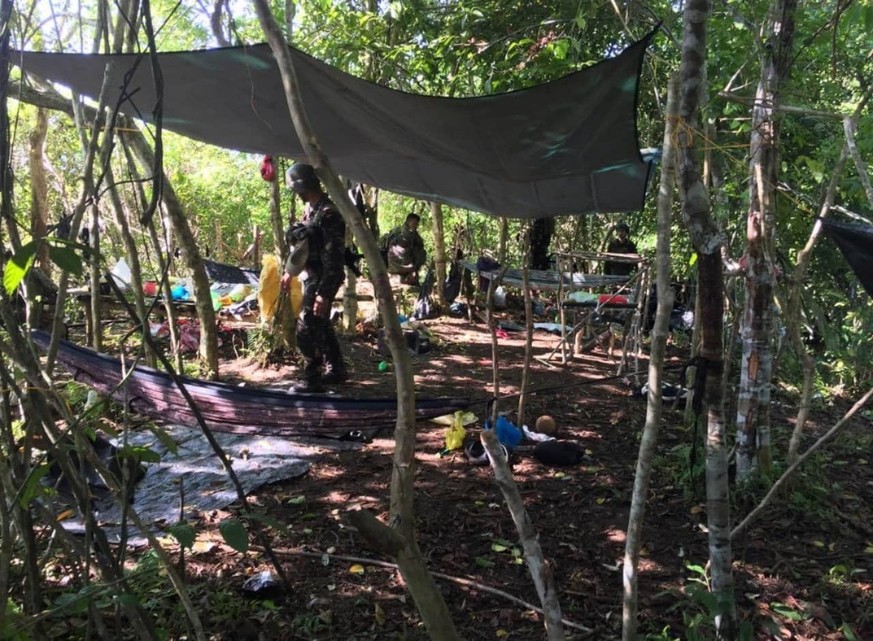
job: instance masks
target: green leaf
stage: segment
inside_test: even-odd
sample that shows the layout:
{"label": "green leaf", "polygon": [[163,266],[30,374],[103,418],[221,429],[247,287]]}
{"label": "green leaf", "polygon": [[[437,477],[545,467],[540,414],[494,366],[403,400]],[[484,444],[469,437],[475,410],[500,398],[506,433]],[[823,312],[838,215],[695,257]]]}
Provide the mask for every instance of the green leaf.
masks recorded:
{"label": "green leaf", "polygon": [[35,259],[38,241],[31,241],[20,248],[6,263],[4,267],[3,283],[8,295],[12,296],[31,267]]}
{"label": "green leaf", "polygon": [[142,605],[138,597],[134,594],[125,592],[116,596],[115,599],[118,604],[130,607],[137,607]]}
{"label": "green leaf", "polygon": [[494,567],[495,563],[489,559],[485,557],[477,556],[474,560],[477,566],[484,568],[489,568]]}
{"label": "green leaf", "polygon": [[31,500],[45,492],[45,488],[40,484],[40,480],[50,472],[50,465],[44,464],[33,469],[25,480],[25,484],[19,498],[19,504],[22,509],[27,509]]}
{"label": "green leaf", "polygon": [[220,533],[227,544],[238,552],[245,553],[248,548],[248,534],[243,524],[239,521],[235,519],[229,519],[222,522],[219,526]]}
{"label": "green leaf", "polygon": [[71,247],[53,246],[49,246],[49,255],[53,263],[63,270],[75,274],[73,275],[81,276],[83,272],[83,263],[81,257]]}
{"label": "green leaf", "polygon": [[247,519],[259,522],[271,528],[280,532],[288,532],[288,527],[276,519],[265,514],[256,512],[253,512],[245,515]]}
{"label": "green leaf", "polygon": [[170,434],[158,426],[152,425],[148,428],[160,442],[171,454],[178,454],[178,444]]}
{"label": "green leaf", "polygon": [[299,495],[292,498],[287,501],[287,504],[292,505],[300,505],[305,503],[306,499],[305,495]]}
{"label": "green leaf", "polygon": [[852,627],[847,623],[843,623],[840,629],[844,636],[847,641],[859,641],[859,640]]}
{"label": "green leaf", "polygon": [[149,463],[159,463],[161,459],[161,455],[148,447],[128,445],[117,450],[117,456],[123,458],[127,458]]}
{"label": "green leaf", "polygon": [[785,604],[777,602],[771,603],[771,610],[776,613],[792,621],[800,621],[806,618],[804,614],[796,610]]}
{"label": "green leaf", "polygon": [[192,548],[196,539],[196,533],[193,527],[187,523],[181,522],[167,528],[167,532],[176,539],[183,548],[190,549]]}
{"label": "green leaf", "polygon": [[492,543],[491,550],[497,552],[501,552],[505,551],[510,548],[506,546],[496,543]]}

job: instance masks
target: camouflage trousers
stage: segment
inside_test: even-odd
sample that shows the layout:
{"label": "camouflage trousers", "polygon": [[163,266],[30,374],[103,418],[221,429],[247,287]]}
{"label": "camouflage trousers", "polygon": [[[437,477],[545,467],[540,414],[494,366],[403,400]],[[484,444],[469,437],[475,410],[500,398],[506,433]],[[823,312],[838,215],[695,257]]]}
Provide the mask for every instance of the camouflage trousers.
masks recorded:
{"label": "camouflage trousers", "polygon": [[307,310],[299,318],[297,324],[297,338],[298,348],[304,357],[305,363],[303,374],[303,379],[309,382],[315,382],[319,381],[323,373],[345,374],[346,370],[340,346],[335,333],[330,319],[315,314]]}

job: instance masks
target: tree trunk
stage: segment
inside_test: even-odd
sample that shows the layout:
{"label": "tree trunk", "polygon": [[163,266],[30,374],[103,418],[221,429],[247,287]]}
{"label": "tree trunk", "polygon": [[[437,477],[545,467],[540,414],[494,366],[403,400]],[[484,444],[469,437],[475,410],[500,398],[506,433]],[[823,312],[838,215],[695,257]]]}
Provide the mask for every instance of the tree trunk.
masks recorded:
{"label": "tree trunk", "polygon": [[[355,333],[356,329],[358,310],[357,295],[357,275],[349,268],[345,267],[346,278],[346,282],[343,299],[343,329],[345,333],[352,335]],[[353,241],[353,236],[349,228],[346,235],[346,242]]]}
{"label": "tree trunk", "polygon": [[519,539],[522,544],[525,559],[543,608],[546,633],[549,641],[561,641],[565,639],[560,606],[551,565],[546,561],[536,532],[524,505],[524,501],[514,481],[507,461],[500,447],[499,441],[494,430],[483,430],[480,437],[495,475],[495,480],[503,495],[519,535]]}
{"label": "tree trunk", "polygon": [[752,113],[752,130],[750,146],[750,202],[747,220],[747,240],[744,308],[741,333],[743,344],[736,425],[737,435],[737,481],[743,481],[751,475],[756,459],[761,473],[768,473],[773,465],[770,438],[770,386],[773,368],[773,349],[775,265],[773,259],[776,211],[776,187],[778,179],[778,149],[780,122],[774,115],[779,102],[781,85],[787,77],[794,31],[794,16],[797,0],[773,0],[767,21],[769,27],[755,103]]}
{"label": "tree trunk", "polygon": [[[37,239],[45,237],[48,224],[48,189],[45,165],[45,143],[48,130],[48,119],[47,110],[38,107],[35,126],[29,137],[29,171],[31,184],[30,205],[30,229],[32,238]],[[36,258],[36,265],[48,275],[50,269],[50,263],[47,244],[43,243],[40,248]]]}
{"label": "tree trunk", "polygon": [[[274,250],[281,263],[286,255],[287,248],[285,241],[285,233],[286,223],[283,219],[281,207],[281,192],[280,185],[282,181],[282,177],[277,174],[269,184],[270,194],[270,214],[271,226],[274,238]],[[216,243],[219,242],[217,238]]]}
{"label": "tree trunk", "polygon": [[390,526],[379,530],[394,540],[393,553],[430,636],[437,641],[455,641],[459,638],[447,606],[430,573],[415,538],[414,494],[415,452],[415,390],[411,361],[399,322],[386,268],[380,257],[376,240],[365,226],[363,219],[349,199],[346,191],[320,147],[308,119],[299,91],[296,74],[290,53],[266,0],[255,0],[255,6],[260,23],[278,63],[290,114],[298,136],[304,147],[307,157],[316,168],[330,195],[353,234],[369,265],[380,312],[385,324],[386,339],[392,355],[397,385],[397,420],[395,432],[395,450],[391,484]]}
{"label": "tree trunk", "polygon": [[697,377],[706,376],[703,400],[707,415],[706,467],[707,515],[711,577],[710,588],[716,598],[715,622],[717,639],[734,640],[738,633],[738,622],[733,590],[729,494],[723,399],[720,376],[723,366],[723,283],[720,251],[724,238],[711,216],[708,194],[701,175],[699,153],[693,145],[698,138],[690,135],[699,128],[699,103],[704,80],[706,53],[706,23],[710,8],[708,0],[688,0],[684,10],[684,29],[680,70],[680,96],[677,168],[680,188],[682,215],[697,255],[701,335],[700,356]]}
{"label": "tree trunk", "polygon": [[855,165],[859,178],[868,200],[868,205],[873,207],[873,188],[866,165],[861,157],[855,140],[857,125],[857,115],[852,117],[846,117],[843,121],[847,147]]}
{"label": "tree trunk", "polygon": [[529,274],[531,258],[531,248],[530,244],[531,222],[525,222],[522,243],[522,286],[524,298],[525,322],[525,348],[520,389],[517,412],[517,420],[520,427],[525,424],[525,407],[530,375],[530,366],[532,361],[533,315]]}
{"label": "tree trunk", "polygon": [[90,271],[90,312],[92,321],[91,326],[92,334],[89,338],[93,349],[98,352],[102,352],[102,302],[101,283],[102,271],[100,261],[101,252],[100,213],[99,207],[95,203],[90,206],[91,213],[89,241],[91,250],[88,260]]}
{"label": "tree trunk", "polygon": [[444,223],[442,204],[435,202],[431,202],[430,207],[432,222],[432,230],[434,245],[434,264],[436,275],[435,286],[436,284],[436,297],[441,313],[445,313],[448,307],[447,301],[445,299],[445,285],[447,273],[447,266]]}
{"label": "tree trunk", "polygon": [[[490,333],[492,352],[492,398],[500,399],[499,353],[496,332],[496,320],[494,314],[493,300],[495,291],[500,285],[508,267],[506,263],[506,252],[508,233],[508,222],[506,218],[501,216],[499,220],[499,242],[497,259],[501,267],[497,277],[490,279],[485,301],[486,307],[486,322]],[[495,423],[498,413],[498,403],[494,401],[492,408],[491,422]]]}
{"label": "tree trunk", "polygon": [[12,251],[16,252],[21,246],[17,225],[13,213],[11,198],[13,183],[13,177],[11,171],[10,143],[7,96],[9,95],[9,75],[10,63],[9,50],[11,30],[10,22],[14,5],[13,0],[1,0],[0,5],[0,99],[0,156],[0,191],[3,195],[0,205],[0,218],[7,234]]}
{"label": "tree trunk", "polygon": [[633,641],[637,640],[638,578],[639,553],[642,545],[642,532],[646,503],[661,417],[662,405],[661,380],[673,300],[670,272],[670,235],[675,182],[675,152],[673,145],[678,117],[678,102],[679,80],[675,72],[669,82],[667,102],[667,115],[663,141],[660,187],[658,197],[658,227],[656,259],[656,276],[658,303],[651,336],[651,347],[648,376],[648,394],[646,420],[637,463],[626,539],[623,574],[623,600],[622,641]]}

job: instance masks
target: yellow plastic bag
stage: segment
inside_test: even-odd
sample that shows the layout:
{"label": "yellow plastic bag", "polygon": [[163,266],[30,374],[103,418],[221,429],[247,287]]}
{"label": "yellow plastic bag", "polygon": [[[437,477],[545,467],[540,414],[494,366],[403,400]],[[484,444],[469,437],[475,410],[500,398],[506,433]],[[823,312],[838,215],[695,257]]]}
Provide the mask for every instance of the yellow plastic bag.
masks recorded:
{"label": "yellow plastic bag", "polygon": [[272,254],[267,254],[263,256],[262,264],[262,268],[259,280],[258,302],[260,311],[260,318],[262,323],[267,323],[271,321],[276,313],[280,289],[280,279],[279,262],[276,256]]}
{"label": "yellow plastic bag", "polygon": [[454,413],[454,419],[452,424],[446,431],[446,450],[449,451],[459,449],[463,446],[464,440],[466,436],[466,430],[464,427],[464,411],[459,411]]}

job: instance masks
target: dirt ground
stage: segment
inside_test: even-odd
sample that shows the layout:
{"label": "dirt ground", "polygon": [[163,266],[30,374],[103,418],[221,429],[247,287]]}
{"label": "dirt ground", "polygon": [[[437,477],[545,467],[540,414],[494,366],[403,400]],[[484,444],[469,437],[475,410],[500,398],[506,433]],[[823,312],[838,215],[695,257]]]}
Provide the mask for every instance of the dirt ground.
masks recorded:
{"label": "dirt ground", "polygon": [[[645,404],[630,379],[615,376],[617,357],[598,345],[563,366],[557,356],[547,365],[533,361],[530,394],[525,407],[526,424],[546,413],[555,418],[561,438],[576,441],[585,449],[584,461],[573,467],[548,467],[533,459],[530,444],[519,447],[512,456],[514,477],[553,571],[564,617],[582,628],[567,627],[568,638],[620,639],[622,558],[639,441],[645,419]],[[325,449],[304,478],[266,487],[251,497],[252,503],[288,529],[268,532],[292,586],[223,606],[204,596],[201,604],[212,639],[329,639],[338,641],[428,638],[401,578],[348,527],[343,514],[352,509],[367,509],[387,521],[393,447],[390,430],[355,452]],[[739,619],[753,627],[755,639],[873,639],[873,518],[873,474],[869,463],[872,425],[869,413],[854,420],[821,457],[814,459],[775,505],[732,545]],[[522,603],[488,591],[493,587],[531,605],[539,601],[521,554],[517,534],[489,466],[473,466],[459,450],[442,457],[446,427],[424,421],[418,425],[415,509],[419,544],[432,570],[447,576],[436,579],[462,638],[528,641],[546,639],[540,615]],[[646,514],[640,576],[640,634],[650,639],[711,639],[711,609],[705,594],[707,550],[705,491],[701,477],[690,483],[689,452],[702,464],[704,454],[682,422],[682,409],[667,407],[664,412]],[[413,357],[418,395],[470,397],[477,420],[466,429],[477,435],[492,391],[492,338],[485,323],[444,316],[418,324],[430,336],[431,352]],[[223,594],[239,595],[244,581],[271,567],[259,546],[242,555],[223,543],[216,525],[239,511],[234,507],[202,516],[197,543],[185,558],[187,580],[202,586],[221,586]],[[352,379],[336,391],[357,396],[392,396],[395,389],[393,371],[384,369],[373,332],[340,337]],[[222,379],[274,386],[295,380],[294,364],[262,366],[243,356],[222,360]],[[525,333],[499,332],[498,365],[501,395],[520,391]],[[793,423],[796,399],[781,389],[773,395],[773,435],[778,458],[782,453]],[[848,401],[817,407],[804,444],[825,432],[849,406]],[[533,355],[546,357],[558,343],[558,336],[537,329],[533,337]],[[669,348],[671,366],[682,365],[689,339],[678,337]],[[751,509],[755,501],[737,496],[731,513],[735,523]],[[517,410],[517,396],[500,403],[501,412]],[[520,312],[506,311],[500,320],[521,322]],[[679,382],[675,367],[666,378]],[[224,349],[233,357],[233,340]]]}

